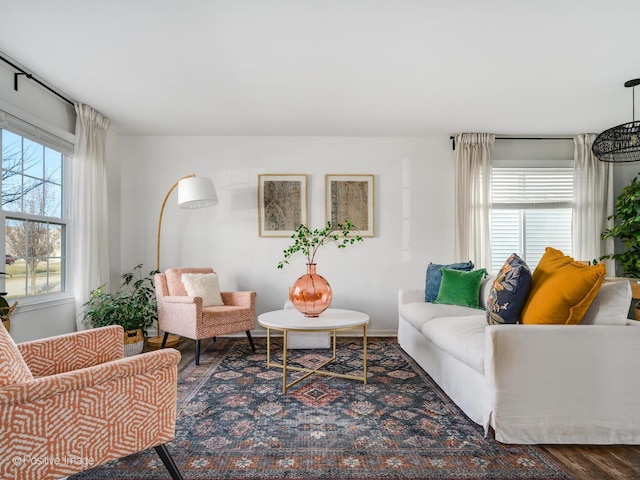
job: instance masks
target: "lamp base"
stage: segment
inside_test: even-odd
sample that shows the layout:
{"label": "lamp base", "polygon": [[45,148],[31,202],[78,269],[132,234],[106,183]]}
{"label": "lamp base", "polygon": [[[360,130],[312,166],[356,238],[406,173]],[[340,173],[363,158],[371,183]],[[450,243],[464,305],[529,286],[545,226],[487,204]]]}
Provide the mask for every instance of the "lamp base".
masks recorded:
{"label": "lamp base", "polygon": [[[162,345],[163,335],[152,337],[147,338],[147,344],[148,348],[153,350],[160,349],[161,345]],[[177,335],[170,334],[167,339],[165,346],[171,348],[176,347],[179,343],[180,337]]]}

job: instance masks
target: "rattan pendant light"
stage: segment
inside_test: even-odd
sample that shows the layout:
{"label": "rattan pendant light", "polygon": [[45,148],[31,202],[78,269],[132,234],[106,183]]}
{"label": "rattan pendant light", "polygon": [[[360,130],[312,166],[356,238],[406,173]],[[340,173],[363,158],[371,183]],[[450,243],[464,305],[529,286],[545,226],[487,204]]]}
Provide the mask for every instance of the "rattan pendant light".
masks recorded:
{"label": "rattan pendant light", "polygon": [[636,79],[625,82],[624,87],[632,87],[633,117],[633,122],[622,124],[611,128],[598,135],[592,146],[592,152],[599,160],[607,162],[631,162],[640,161],[640,121],[635,121],[635,86],[640,85],[640,79]]}

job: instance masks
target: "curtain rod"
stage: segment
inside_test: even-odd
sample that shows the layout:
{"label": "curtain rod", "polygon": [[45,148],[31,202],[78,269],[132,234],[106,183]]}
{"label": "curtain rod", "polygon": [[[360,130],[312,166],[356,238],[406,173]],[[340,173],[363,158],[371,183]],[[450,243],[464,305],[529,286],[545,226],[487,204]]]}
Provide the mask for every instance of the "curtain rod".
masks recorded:
{"label": "curtain rod", "polygon": [[74,107],[74,102],[67,98],[44,83],[34,76],[12,62],[0,54],[0,59],[18,71],[19,72],[14,73],[14,90],[18,92],[18,77],[21,75],[25,75],[27,79],[33,80],[35,82],[60,98]]}
{"label": "curtain rod", "polygon": [[[496,136],[495,139],[498,140],[573,140],[573,137],[514,137]],[[450,136],[450,140],[452,140],[452,150],[455,150],[455,136]]]}

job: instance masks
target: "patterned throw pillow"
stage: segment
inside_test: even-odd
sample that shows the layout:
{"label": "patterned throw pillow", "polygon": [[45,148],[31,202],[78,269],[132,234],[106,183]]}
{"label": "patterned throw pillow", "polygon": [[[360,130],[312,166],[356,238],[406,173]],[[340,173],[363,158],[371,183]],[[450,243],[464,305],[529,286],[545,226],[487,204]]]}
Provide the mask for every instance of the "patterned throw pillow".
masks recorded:
{"label": "patterned throw pillow", "polygon": [[429,263],[426,274],[425,291],[425,302],[432,303],[437,298],[440,287],[442,275],[442,269],[444,268],[453,270],[470,271],[474,268],[473,262],[469,261],[467,262],[455,263],[447,265]]}
{"label": "patterned throw pillow", "polygon": [[528,296],[531,285],[531,281],[532,275],[529,267],[518,255],[514,253],[505,262],[492,285],[487,302],[486,311],[488,324],[515,324],[519,322],[520,314]]}

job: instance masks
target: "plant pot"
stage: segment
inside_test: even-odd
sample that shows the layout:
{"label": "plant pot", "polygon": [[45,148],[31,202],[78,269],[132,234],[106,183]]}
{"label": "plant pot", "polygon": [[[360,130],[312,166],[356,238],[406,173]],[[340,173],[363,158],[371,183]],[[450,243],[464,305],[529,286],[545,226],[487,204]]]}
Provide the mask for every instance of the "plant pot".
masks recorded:
{"label": "plant pot", "polygon": [[2,318],[2,322],[5,329],[10,333],[10,324],[11,326],[10,319],[11,315],[16,308],[18,303],[16,302],[11,306],[9,306],[4,297],[0,297],[0,318]]}
{"label": "plant pot", "polygon": [[133,330],[129,330],[124,332],[124,356],[133,356],[141,353],[143,349],[144,343],[144,338],[142,329],[137,329]]}
{"label": "plant pot", "polygon": [[316,273],[316,264],[307,264],[307,273],[299,277],[293,285],[290,291],[290,298],[295,308],[307,317],[317,317],[330,306],[332,298],[332,292],[329,283],[320,275]]}

